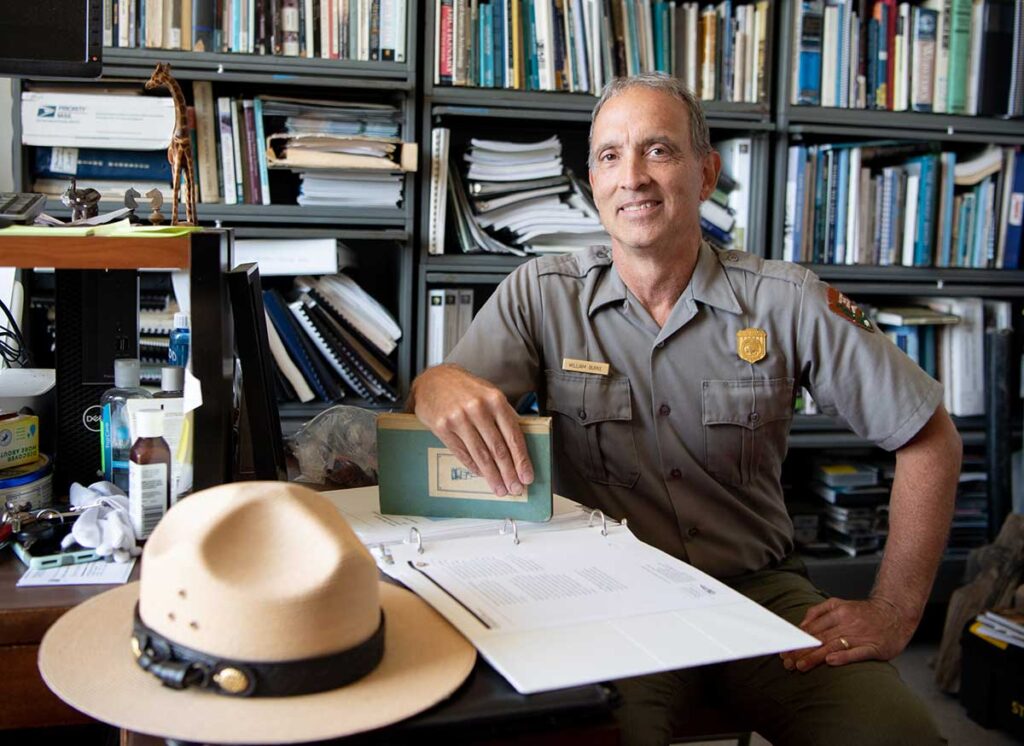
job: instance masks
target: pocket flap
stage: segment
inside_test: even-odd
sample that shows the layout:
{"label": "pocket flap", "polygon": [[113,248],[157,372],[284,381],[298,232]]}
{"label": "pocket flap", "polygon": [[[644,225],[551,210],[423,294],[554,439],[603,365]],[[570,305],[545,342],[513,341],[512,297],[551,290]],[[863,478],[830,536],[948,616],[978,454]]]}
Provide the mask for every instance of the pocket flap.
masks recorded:
{"label": "pocket flap", "polygon": [[632,420],[631,403],[631,391],[629,379],[623,376],[606,376],[551,370],[545,373],[547,382],[546,409],[570,417],[581,425],[585,425],[614,420]]}
{"label": "pocket flap", "polygon": [[740,380],[706,380],[702,382],[702,420],[704,425],[730,424],[755,429],[769,422],[791,419],[793,415],[795,379],[791,378]]}

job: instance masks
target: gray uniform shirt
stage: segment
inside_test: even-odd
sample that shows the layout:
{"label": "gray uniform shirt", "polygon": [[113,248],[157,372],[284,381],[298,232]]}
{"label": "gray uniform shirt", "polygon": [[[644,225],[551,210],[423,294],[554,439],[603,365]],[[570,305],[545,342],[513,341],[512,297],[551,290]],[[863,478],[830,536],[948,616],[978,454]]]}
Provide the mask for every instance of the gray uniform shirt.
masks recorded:
{"label": "gray uniform shirt", "polygon": [[[903,445],[925,424],[942,400],[942,387],[861,316],[855,305],[803,267],[737,252],[716,250],[704,243],[690,282],[661,329],[623,283],[607,249],[595,248],[573,255],[541,258],[522,265],[501,283],[447,360],[495,384],[513,401],[536,390],[543,411],[554,418],[554,477],[556,491],[615,518],[627,517],[637,537],[720,578],[765,568],[793,551],[792,526],[785,507],[780,477],[798,386],[807,386],[822,411],[842,417],[856,433],[890,451]],[[752,363],[740,357],[736,333],[748,328],[765,332],[764,357]],[[564,359],[608,363],[608,375],[564,370]]]}

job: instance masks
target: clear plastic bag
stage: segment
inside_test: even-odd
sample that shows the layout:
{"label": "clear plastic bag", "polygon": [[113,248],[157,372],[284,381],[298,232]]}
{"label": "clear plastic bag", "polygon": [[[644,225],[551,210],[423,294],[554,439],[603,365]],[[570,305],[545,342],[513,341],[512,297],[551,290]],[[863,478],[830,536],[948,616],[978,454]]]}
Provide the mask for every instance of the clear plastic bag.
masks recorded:
{"label": "clear plastic bag", "polygon": [[289,446],[298,461],[302,477],[311,482],[322,484],[328,483],[344,488],[377,485],[378,463],[376,445],[376,413],[369,410],[343,405],[336,405],[322,412],[300,428],[289,440]]}

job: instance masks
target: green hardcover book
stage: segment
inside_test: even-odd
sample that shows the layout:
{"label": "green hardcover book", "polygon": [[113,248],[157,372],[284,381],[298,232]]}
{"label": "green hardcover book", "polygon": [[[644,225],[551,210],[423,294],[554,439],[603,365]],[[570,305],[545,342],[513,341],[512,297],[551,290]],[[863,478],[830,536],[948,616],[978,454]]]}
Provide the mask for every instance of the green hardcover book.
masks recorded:
{"label": "green hardcover book", "polygon": [[467,470],[433,433],[412,414],[381,414],[377,421],[380,511],[385,514],[440,517],[503,518],[538,522],[550,520],[552,512],[551,444],[551,419],[546,417],[522,417],[520,422],[536,477],[523,495],[498,497],[492,493],[484,479]]}
{"label": "green hardcover book", "polygon": [[962,114],[966,112],[967,98],[968,72],[970,64],[972,7],[972,0],[952,0],[945,5],[949,12],[946,21],[950,27],[949,42],[946,111],[951,114]]}

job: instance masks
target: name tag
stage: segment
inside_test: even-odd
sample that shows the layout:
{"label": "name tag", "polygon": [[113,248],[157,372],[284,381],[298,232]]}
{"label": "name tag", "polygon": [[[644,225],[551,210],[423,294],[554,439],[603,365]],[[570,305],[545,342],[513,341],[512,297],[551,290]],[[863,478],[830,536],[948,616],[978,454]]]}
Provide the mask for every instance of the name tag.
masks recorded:
{"label": "name tag", "polygon": [[605,376],[609,374],[610,367],[608,363],[572,359],[564,358],[562,364],[563,370],[569,371],[595,374]]}

